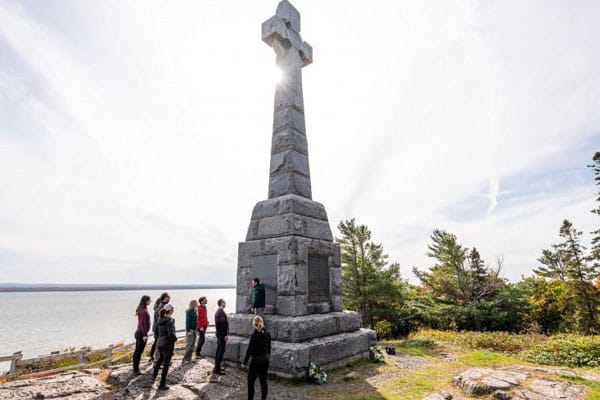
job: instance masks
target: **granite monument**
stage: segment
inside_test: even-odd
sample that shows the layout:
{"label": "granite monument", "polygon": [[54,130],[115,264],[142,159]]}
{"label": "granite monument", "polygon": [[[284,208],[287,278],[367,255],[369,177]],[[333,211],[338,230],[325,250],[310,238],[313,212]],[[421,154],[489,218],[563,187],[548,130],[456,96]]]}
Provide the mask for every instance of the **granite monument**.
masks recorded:
{"label": "granite monument", "polygon": [[[241,362],[245,354],[248,338],[252,331],[250,308],[250,283],[253,277],[259,277],[266,289],[265,323],[273,338],[270,372],[287,378],[299,378],[305,376],[311,362],[325,368],[337,366],[368,356],[368,347],[376,342],[374,332],[362,328],[359,314],[342,310],[340,248],[334,241],[324,206],[312,199],[302,85],[302,68],[312,63],[312,47],[301,38],[300,14],[288,0],[279,2],[275,15],[262,24],[262,40],[275,51],[277,65],[284,74],[275,91],[273,127],[271,147],[268,199],[257,203],[254,207],[245,241],[239,244],[238,252],[236,313],[229,315],[230,337],[225,356],[226,360]],[[209,356],[215,349],[210,344],[205,351]]]}

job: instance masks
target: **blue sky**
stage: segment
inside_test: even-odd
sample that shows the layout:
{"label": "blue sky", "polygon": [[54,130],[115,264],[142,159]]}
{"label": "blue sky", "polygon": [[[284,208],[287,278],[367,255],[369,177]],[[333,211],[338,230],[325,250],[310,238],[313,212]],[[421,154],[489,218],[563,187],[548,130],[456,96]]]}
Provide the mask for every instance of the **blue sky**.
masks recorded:
{"label": "blue sky", "polygon": [[[277,1],[184,1],[170,2],[74,1],[48,2],[0,0],[0,282],[131,283],[229,283],[234,282],[238,242],[244,240],[253,204],[266,198],[275,75],[274,54],[260,39],[260,24],[274,14]],[[410,279],[412,266],[422,269],[432,265],[425,255],[432,229],[440,228],[455,233],[465,246],[477,246],[489,264],[502,257],[504,275],[513,280],[531,272],[541,251],[557,241],[559,226],[565,217],[586,233],[598,227],[598,217],[590,214],[597,190],[587,165],[600,146],[600,2],[492,1],[378,1],[374,3],[343,1],[314,2],[297,0],[294,4],[302,14],[302,36],[314,47],[314,63],[304,69],[305,106],[314,199],[325,204],[333,230],[341,219],[355,218],[370,227],[392,260],[400,262],[404,276]]]}

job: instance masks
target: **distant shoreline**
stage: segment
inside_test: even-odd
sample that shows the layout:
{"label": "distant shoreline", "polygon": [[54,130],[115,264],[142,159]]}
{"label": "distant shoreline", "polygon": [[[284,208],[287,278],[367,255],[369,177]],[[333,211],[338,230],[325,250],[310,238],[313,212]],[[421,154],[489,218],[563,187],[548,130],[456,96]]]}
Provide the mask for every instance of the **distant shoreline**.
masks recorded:
{"label": "distant shoreline", "polygon": [[130,285],[118,284],[114,285],[94,284],[70,284],[66,285],[62,284],[0,284],[0,293],[11,292],[63,292],[86,291],[134,291],[141,290],[168,290],[191,289],[223,289],[234,288],[237,286],[224,284],[216,285]]}

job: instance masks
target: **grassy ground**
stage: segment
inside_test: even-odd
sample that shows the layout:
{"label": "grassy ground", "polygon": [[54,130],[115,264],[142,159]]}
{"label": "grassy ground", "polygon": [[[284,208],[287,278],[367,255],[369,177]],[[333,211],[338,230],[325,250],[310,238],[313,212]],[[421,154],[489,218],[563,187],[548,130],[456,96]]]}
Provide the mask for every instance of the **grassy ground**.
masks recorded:
{"label": "grassy ground", "polygon": [[[435,340],[400,340],[379,343],[383,346],[396,346],[397,357],[387,356],[385,363],[377,364],[366,361],[330,372],[327,385],[306,387],[302,391],[306,398],[321,399],[379,400],[384,399],[421,400],[426,396],[440,390],[445,390],[460,398],[464,398],[464,394],[460,393],[453,388],[451,383],[454,376],[470,367],[498,367],[516,365],[538,365],[523,361],[518,355],[482,349],[469,349],[447,342]],[[556,378],[573,381],[588,386],[590,389],[585,400],[600,400],[600,383],[577,378],[558,376]],[[427,362],[423,365],[405,368],[398,367],[406,357],[402,355],[421,357]],[[359,373],[359,378],[350,382],[344,381],[344,376],[351,371]],[[570,368],[576,371],[600,372],[600,368],[586,369]]]}

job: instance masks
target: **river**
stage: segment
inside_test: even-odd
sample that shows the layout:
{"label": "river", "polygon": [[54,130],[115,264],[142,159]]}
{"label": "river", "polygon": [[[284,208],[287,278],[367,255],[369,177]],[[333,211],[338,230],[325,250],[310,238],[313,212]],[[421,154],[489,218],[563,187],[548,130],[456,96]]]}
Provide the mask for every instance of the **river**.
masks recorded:
{"label": "river", "polygon": [[[142,295],[147,294],[154,300],[161,295],[161,291],[151,290],[129,290],[125,291],[24,292],[0,293],[0,315],[2,319],[0,326],[0,357],[21,350],[25,359],[72,347],[78,349],[84,346],[99,348],[120,342],[128,343],[133,342],[137,321],[135,309]],[[217,300],[222,297],[227,302],[226,312],[235,312],[235,288],[204,289],[168,290],[175,310],[176,329],[185,329],[185,311],[190,301],[201,296],[207,296],[209,323],[214,324],[213,316],[217,308]],[[0,364],[0,370],[8,367]]]}

